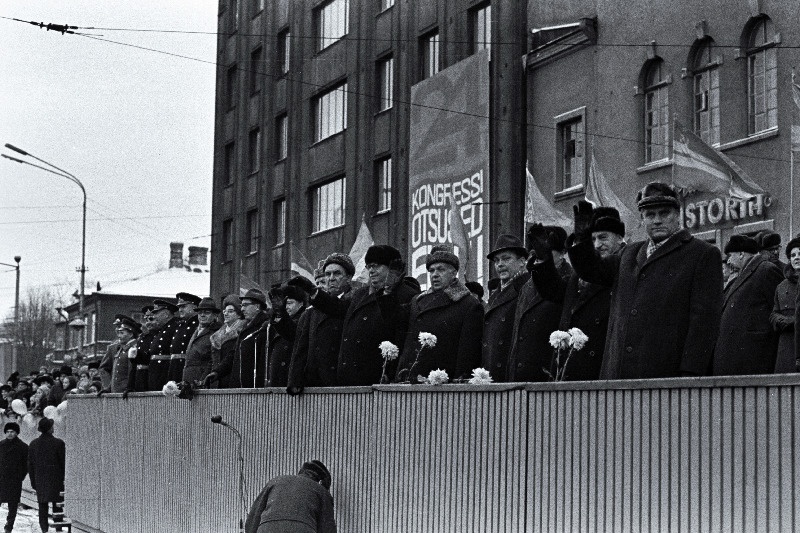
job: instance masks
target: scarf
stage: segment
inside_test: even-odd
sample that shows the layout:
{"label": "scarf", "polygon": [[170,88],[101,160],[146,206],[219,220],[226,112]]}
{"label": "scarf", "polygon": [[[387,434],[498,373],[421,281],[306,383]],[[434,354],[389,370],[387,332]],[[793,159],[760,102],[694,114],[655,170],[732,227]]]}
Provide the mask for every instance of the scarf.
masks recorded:
{"label": "scarf", "polygon": [[211,334],[210,339],[213,348],[220,349],[222,345],[229,340],[237,337],[245,325],[245,319],[239,319],[230,326],[224,325],[215,332]]}

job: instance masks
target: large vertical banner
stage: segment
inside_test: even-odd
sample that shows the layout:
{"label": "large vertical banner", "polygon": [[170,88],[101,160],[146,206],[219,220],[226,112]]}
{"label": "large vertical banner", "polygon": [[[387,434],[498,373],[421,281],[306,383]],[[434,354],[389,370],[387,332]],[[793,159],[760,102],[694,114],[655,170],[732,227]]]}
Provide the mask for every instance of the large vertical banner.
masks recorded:
{"label": "large vertical banner", "polygon": [[412,86],[409,159],[410,237],[408,254],[411,274],[426,288],[428,282],[425,259],[432,245],[452,242],[449,215],[454,201],[468,239],[468,251],[455,246],[466,280],[484,282],[488,265],[485,258],[489,244],[489,56],[487,51],[482,51]]}

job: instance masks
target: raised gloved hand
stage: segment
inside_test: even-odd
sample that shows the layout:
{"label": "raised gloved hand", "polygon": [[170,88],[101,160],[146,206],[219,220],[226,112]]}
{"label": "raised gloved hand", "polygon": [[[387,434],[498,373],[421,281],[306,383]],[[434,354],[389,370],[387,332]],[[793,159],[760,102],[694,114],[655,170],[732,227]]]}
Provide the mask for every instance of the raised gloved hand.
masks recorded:
{"label": "raised gloved hand", "polygon": [[592,204],[584,200],[580,200],[577,205],[573,206],[574,224],[574,232],[576,236],[582,239],[587,238],[590,231],[594,210]]}
{"label": "raised gloved hand", "polygon": [[548,239],[549,235],[547,231],[542,224],[536,223],[529,227],[526,236],[526,243],[528,248],[533,254],[532,259],[544,260],[551,256],[552,249]]}
{"label": "raised gloved hand", "polygon": [[299,288],[308,294],[313,295],[318,289],[314,283],[310,280],[302,276],[298,275],[288,280],[287,285],[294,286]]}

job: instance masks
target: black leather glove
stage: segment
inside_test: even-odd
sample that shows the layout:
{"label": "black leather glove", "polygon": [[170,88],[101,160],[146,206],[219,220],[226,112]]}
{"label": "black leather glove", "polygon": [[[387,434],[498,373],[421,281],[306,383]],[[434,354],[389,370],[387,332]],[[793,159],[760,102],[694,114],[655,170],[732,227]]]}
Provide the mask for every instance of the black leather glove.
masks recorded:
{"label": "black leather glove", "polygon": [[574,231],[575,235],[582,239],[587,237],[590,231],[594,209],[591,203],[584,200],[580,200],[577,205],[573,206],[574,222]]}
{"label": "black leather glove", "polygon": [[548,257],[550,257],[552,249],[548,239],[549,236],[547,230],[539,222],[529,227],[526,237],[528,249],[535,255],[534,259],[544,260]]}
{"label": "black leather glove", "polygon": [[210,373],[206,375],[204,379],[202,380],[202,384],[204,387],[208,387],[213,383],[218,380],[218,374],[215,372],[210,372]]}
{"label": "black leather glove", "polygon": [[301,395],[304,389],[303,387],[287,387],[286,391],[288,395],[292,396],[296,396]]}
{"label": "black leather glove", "polygon": [[122,398],[127,401],[130,392],[129,390],[125,390],[122,394]]}
{"label": "black leather glove", "polygon": [[287,285],[294,286],[299,288],[308,294],[313,295],[318,289],[314,283],[310,280],[302,276],[298,275],[290,279],[287,283]]}

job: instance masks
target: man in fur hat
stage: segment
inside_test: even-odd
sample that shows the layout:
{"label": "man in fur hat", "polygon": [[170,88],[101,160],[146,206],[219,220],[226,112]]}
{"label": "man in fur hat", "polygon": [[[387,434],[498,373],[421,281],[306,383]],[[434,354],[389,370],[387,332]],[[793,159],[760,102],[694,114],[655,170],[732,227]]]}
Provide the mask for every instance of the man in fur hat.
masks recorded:
{"label": "man in fur hat", "polygon": [[652,182],[638,192],[637,201],[647,240],[626,245],[620,253],[603,257],[593,246],[590,229],[594,211],[591,204],[582,200],[574,208],[575,228],[567,243],[570,260],[581,279],[611,288],[612,292],[607,341],[600,374],[600,379],[636,379],[704,375],[708,373],[713,349],[719,330],[719,321],[722,304],[722,277],[720,251],[714,246],[696,238],[680,226],[680,203],[677,193],[666,183]]}
{"label": "man in fur hat", "polygon": [[317,459],[303,464],[296,475],[279,476],[270,480],[262,490],[251,506],[245,524],[245,533],[290,533],[299,532],[336,533],[333,499],[330,493],[332,478],[326,466]]}
{"label": "man in fur hat", "polygon": [[[430,289],[412,298],[409,311],[408,330],[397,367],[396,380],[416,383],[419,375],[426,376],[433,370],[440,369],[446,371],[451,380],[468,377],[474,369],[480,365],[484,314],[483,306],[475,299],[457,276],[460,266],[458,257],[446,246],[433,246],[426,259],[426,265],[430,278]],[[430,333],[437,337],[435,345],[420,350],[420,333]]]}
{"label": "man in fur hat", "polygon": [[8,510],[4,532],[9,533],[13,530],[21,495],[23,481],[27,474],[28,462],[28,445],[19,439],[20,427],[16,422],[9,422],[4,425],[4,437],[0,444],[0,503],[7,503]]}
{"label": "man in fur hat", "polygon": [[[559,276],[554,263],[547,255],[548,241],[540,236],[533,241],[536,258],[531,271],[532,280],[540,294],[546,299],[564,304],[558,329],[564,331],[574,328],[580,329],[589,339],[582,349],[575,351],[568,361],[551,359],[550,372],[552,377],[560,373],[566,381],[598,380],[604,352],[610,310],[611,288],[583,281],[574,271],[566,281]],[[625,225],[621,220],[617,209],[610,207],[599,207],[594,209],[593,218],[589,230],[594,248],[602,258],[618,254],[624,245]]]}
{"label": "man in fur hat", "polygon": [[712,375],[733,375],[770,374],[774,372],[778,338],[770,322],[776,288],[784,278],[779,268],[759,254],[758,242],[748,236],[733,234],[723,250],[729,255],[728,262],[739,271],[739,275],[725,290],[723,297],[723,308],[720,323],[720,334],[714,349]]}

